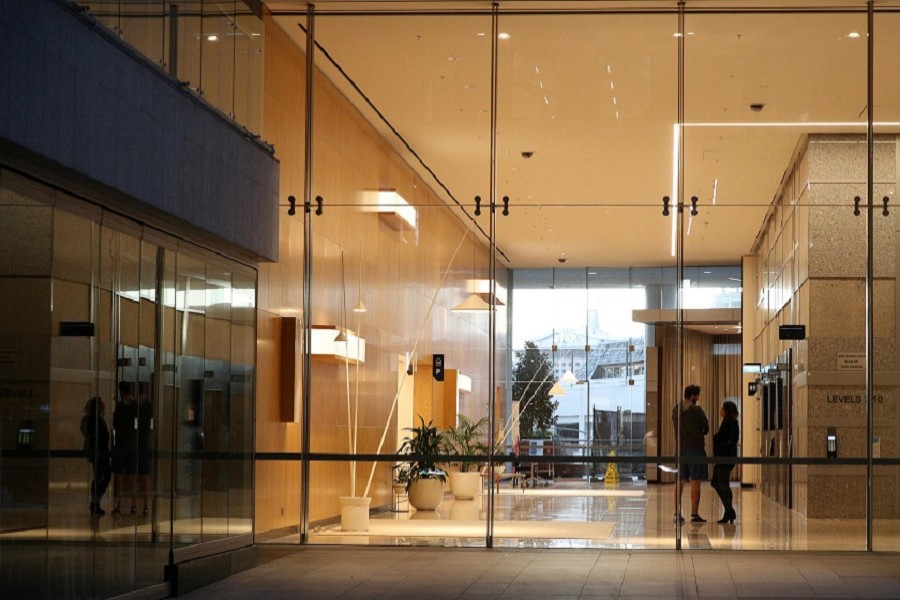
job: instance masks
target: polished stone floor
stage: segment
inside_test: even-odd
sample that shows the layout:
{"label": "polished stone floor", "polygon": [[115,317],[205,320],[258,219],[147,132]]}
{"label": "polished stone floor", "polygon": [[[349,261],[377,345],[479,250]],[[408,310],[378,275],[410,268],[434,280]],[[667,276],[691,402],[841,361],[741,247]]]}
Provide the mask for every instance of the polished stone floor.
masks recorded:
{"label": "polished stone floor", "polygon": [[[648,484],[644,481],[625,481],[615,486],[606,486],[602,483],[558,479],[552,486],[524,491],[504,486],[496,497],[494,544],[499,547],[522,548],[675,549],[676,529],[673,523],[674,484]],[[710,521],[702,524],[685,523],[681,531],[683,549],[747,550],[862,551],[866,549],[865,521],[861,519],[810,519],[777,503],[757,488],[742,488],[736,484],[732,487],[738,519],[734,525],[720,525],[714,522],[723,513],[718,498],[708,484],[702,487],[700,513]],[[484,496],[468,502],[455,502],[448,496],[436,512],[386,512],[373,516],[372,529],[368,534],[345,534],[335,522],[315,527],[310,538],[313,544],[366,545],[431,545],[450,547],[481,547],[485,546],[486,506]],[[900,551],[900,520],[875,520],[873,542],[877,551]],[[295,544],[299,541],[296,534],[276,541]],[[689,492],[684,492],[685,514],[689,513]]]}
{"label": "polished stone floor", "polygon": [[670,551],[485,549],[308,547],[285,550],[272,547],[262,552],[279,553],[277,559],[181,597],[222,600],[368,599],[393,600],[471,598],[599,599],[626,598],[750,599],[755,598],[900,598],[900,554],[697,551]]}

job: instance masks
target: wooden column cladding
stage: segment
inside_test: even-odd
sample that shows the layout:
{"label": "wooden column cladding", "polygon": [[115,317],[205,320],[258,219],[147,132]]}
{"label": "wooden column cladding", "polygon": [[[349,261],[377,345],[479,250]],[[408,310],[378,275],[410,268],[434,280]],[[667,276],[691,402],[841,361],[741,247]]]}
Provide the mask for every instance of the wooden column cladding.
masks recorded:
{"label": "wooden column cladding", "polygon": [[297,367],[300,356],[300,351],[298,341],[300,334],[299,330],[300,326],[299,320],[292,316],[284,316],[280,318],[281,328],[281,341],[280,345],[281,357],[281,367],[279,376],[280,382],[280,418],[282,422],[298,423],[300,419],[300,409],[299,405],[300,391],[300,379]]}

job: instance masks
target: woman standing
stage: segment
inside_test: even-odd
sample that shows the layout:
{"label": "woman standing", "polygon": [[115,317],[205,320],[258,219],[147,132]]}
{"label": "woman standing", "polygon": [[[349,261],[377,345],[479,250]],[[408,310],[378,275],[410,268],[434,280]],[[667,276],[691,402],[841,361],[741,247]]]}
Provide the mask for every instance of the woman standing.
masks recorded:
{"label": "woman standing", "polygon": [[93,397],[86,403],[80,429],[85,438],[84,445],[84,451],[87,459],[93,466],[93,478],[90,489],[90,511],[92,515],[99,516],[106,513],[101,507],[101,501],[107,489],[111,478],[110,461],[110,437],[107,425],[104,419],[105,404],[100,397]]}
{"label": "woman standing", "polygon": [[[738,410],[736,404],[731,401],[725,401],[720,409],[720,414],[722,421],[717,432],[713,437],[713,452],[716,457],[736,457],[740,431],[738,420]],[[735,463],[716,463],[714,467],[714,473],[711,481],[711,485],[717,493],[724,507],[724,515],[717,523],[734,523],[736,515],[733,505],[733,496],[730,486],[730,476]]]}

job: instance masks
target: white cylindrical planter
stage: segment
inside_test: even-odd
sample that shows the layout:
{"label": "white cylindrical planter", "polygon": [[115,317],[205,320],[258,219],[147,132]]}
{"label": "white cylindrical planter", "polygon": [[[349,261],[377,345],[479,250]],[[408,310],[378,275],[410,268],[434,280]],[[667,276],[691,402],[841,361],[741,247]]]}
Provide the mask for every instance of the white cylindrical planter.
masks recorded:
{"label": "white cylindrical planter", "polygon": [[434,478],[418,479],[412,482],[409,487],[409,502],[411,506],[420,511],[432,511],[436,510],[443,500],[443,483],[440,479]]}
{"label": "white cylindrical planter", "polygon": [[453,472],[449,473],[450,490],[456,500],[472,500],[479,492],[481,488],[482,477],[479,472]]}
{"label": "white cylindrical planter", "polygon": [[360,531],[364,532],[369,530],[369,509],[372,498],[366,497],[339,497],[341,508],[341,531]]}

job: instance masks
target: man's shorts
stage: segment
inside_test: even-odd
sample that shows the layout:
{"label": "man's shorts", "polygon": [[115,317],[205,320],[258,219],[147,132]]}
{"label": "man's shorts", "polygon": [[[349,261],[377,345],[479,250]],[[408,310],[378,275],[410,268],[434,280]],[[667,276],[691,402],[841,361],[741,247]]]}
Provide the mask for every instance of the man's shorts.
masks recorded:
{"label": "man's shorts", "polygon": [[[704,463],[682,463],[680,466],[680,475],[682,480],[687,481],[706,481],[708,478],[708,464]],[[706,457],[705,451],[692,450],[686,450],[682,452],[682,457]]]}

